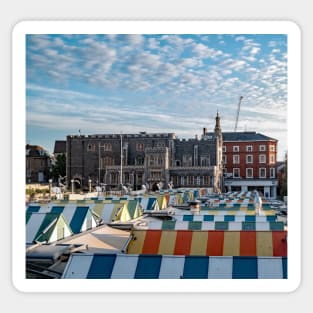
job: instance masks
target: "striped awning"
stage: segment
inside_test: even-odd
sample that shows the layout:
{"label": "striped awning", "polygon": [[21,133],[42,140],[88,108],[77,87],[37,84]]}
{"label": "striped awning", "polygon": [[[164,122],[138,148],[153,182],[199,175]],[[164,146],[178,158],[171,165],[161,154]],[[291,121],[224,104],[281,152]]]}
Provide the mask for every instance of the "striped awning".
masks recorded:
{"label": "striped awning", "polygon": [[280,221],[268,222],[255,222],[245,221],[241,222],[235,221],[182,221],[168,220],[162,221],[160,220],[146,221],[146,223],[144,219],[138,223],[138,227],[135,223],[133,228],[138,229],[171,230],[201,230],[205,231],[210,230],[248,231],[284,231],[284,222]]}
{"label": "striped awning", "polygon": [[213,214],[188,214],[180,215],[176,214],[172,216],[175,220],[182,221],[220,221],[231,222],[229,221],[238,222],[271,222],[276,221],[277,217],[276,215],[266,215],[260,216],[256,215],[236,214],[227,215]]}
{"label": "striped awning", "polygon": [[72,254],[62,275],[62,279],[287,279],[287,257],[247,257],[237,256],[231,257],[185,256],[151,255],[100,254]]}
{"label": "striped awning", "polygon": [[127,248],[127,254],[151,254],[174,255],[191,255],[214,256],[287,256],[287,231],[217,231],[213,230],[209,231],[181,230],[133,230],[133,237]]}

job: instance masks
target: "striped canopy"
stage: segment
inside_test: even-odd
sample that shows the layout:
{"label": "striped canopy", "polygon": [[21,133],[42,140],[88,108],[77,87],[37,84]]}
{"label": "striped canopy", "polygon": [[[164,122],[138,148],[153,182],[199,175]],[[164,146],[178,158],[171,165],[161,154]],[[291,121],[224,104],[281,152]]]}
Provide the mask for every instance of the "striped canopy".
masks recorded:
{"label": "striped canopy", "polygon": [[272,222],[264,221],[266,222],[234,221],[183,221],[167,220],[163,221],[159,220],[146,221],[144,225],[141,220],[139,225],[134,224],[134,229],[145,229],[168,230],[213,230],[246,231],[284,231],[284,224],[282,221],[276,222],[277,221]]}
{"label": "striped canopy", "polygon": [[231,257],[185,256],[151,255],[135,255],[113,254],[72,254],[62,275],[62,279],[287,279],[287,257],[249,257],[237,256]]}
{"label": "striped canopy", "polygon": [[132,239],[127,248],[127,254],[151,254],[174,255],[193,255],[216,256],[287,256],[287,231],[216,231],[174,230],[134,230]]}
{"label": "striped canopy", "polygon": [[42,242],[50,243],[59,240],[74,234],[61,213],[44,213],[32,212],[30,213],[26,213],[26,243]]}

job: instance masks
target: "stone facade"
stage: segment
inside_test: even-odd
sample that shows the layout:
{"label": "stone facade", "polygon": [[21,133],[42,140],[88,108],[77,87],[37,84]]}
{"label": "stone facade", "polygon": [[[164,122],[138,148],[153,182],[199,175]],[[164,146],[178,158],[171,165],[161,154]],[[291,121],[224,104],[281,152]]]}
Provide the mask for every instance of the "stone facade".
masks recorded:
{"label": "stone facade", "polygon": [[51,167],[51,157],[47,151],[43,147],[36,145],[31,145],[27,144],[25,148],[26,152],[26,183],[46,183],[48,180],[49,171]]}
{"label": "stone facade", "polygon": [[205,134],[205,128],[201,139],[177,139],[175,133],[151,133],[141,132],[137,134],[110,134],[88,135],[68,135],[66,141],[68,186],[72,179],[87,187],[90,179],[93,185],[106,184],[106,190],[120,190],[122,185],[126,186],[133,190],[138,190],[144,185],[153,190],[159,184],[165,189],[169,189],[169,184],[173,184],[174,188],[185,187],[210,187],[220,192],[222,179],[222,151],[223,141],[219,115],[217,114],[214,132],[210,135]]}

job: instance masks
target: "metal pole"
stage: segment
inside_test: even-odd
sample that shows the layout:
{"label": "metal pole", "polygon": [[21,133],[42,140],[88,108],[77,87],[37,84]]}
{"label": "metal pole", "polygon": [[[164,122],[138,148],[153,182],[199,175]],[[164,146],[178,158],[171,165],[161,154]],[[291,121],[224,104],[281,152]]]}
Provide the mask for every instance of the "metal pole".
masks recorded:
{"label": "metal pole", "polygon": [[122,138],[122,134],[120,135],[121,141],[121,157],[120,172],[120,177],[121,191],[122,189],[123,184],[122,179],[122,169],[123,157],[123,153]]}
{"label": "metal pole", "polygon": [[99,173],[98,174],[98,184],[100,187],[100,141],[99,143],[99,150],[98,148],[99,152],[98,150],[99,154],[98,159],[99,159],[98,164],[99,167],[98,168]]}

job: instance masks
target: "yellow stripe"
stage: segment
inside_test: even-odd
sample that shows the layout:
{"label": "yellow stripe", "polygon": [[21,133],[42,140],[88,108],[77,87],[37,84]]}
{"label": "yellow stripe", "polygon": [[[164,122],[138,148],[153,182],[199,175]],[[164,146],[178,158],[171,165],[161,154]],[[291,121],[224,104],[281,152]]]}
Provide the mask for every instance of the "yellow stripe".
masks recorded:
{"label": "yellow stripe", "polygon": [[264,231],[260,231],[256,233],[256,250],[257,256],[272,256],[273,254],[272,234],[272,232]]}
{"label": "yellow stripe", "polygon": [[130,254],[141,254],[142,252],[144,242],[146,234],[146,233],[145,229],[144,231],[133,231],[133,238],[129,244],[127,249],[127,253]]}
{"label": "yellow stripe", "polygon": [[193,234],[191,244],[190,255],[206,255],[207,246],[208,236],[208,232],[206,231],[194,231]]}
{"label": "yellow stripe", "polygon": [[176,231],[162,231],[159,247],[158,253],[161,254],[169,255],[173,255],[175,247],[176,239]]}
{"label": "yellow stripe", "polygon": [[224,234],[224,238],[223,255],[226,256],[239,256],[240,254],[240,232],[232,231],[225,231]]}

